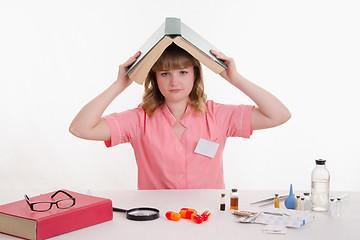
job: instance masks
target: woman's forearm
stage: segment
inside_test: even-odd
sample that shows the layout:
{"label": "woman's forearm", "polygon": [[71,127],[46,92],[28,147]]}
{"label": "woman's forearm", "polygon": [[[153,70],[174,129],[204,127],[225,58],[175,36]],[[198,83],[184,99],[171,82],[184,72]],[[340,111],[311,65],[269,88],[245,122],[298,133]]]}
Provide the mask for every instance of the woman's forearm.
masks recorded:
{"label": "woman's forearm", "polygon": [[106,129],[102,129],[103,134],[99,134],[100,131],[96,131],[96,127],[105,127],[100,125],[102,121],[102,116],[105,111],[110,104],[126,87],[122,85],[117,81],[116,81],[103,92],[83,107],[76,116],[72,122],[70,126],[69,131],[76,136],[87,139],[98,140],[102,140],[102,135],[106,135]]}
{"label": "woman's forearm", "polygon": [[254,101],[258,108],[255,109],[254,116],[256,118],[252,121],[252,125],[253,129],[258,129],[271,127],[279,125],[287,121],[291,116],[291,114],[285,105],[277,98],[269,92],[253,83],[245,78],[239,74],[237,74],[228,81],[240,90],[250,98]]}

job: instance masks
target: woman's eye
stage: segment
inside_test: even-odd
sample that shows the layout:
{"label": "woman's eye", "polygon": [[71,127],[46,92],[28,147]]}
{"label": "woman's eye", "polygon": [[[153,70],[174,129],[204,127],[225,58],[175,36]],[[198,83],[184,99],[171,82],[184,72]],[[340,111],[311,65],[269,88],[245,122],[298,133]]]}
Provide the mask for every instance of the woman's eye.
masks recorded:
{"label": "woman's eye", "polygon": [[182,71],[179,73],[183,75],[187,74],[187,71]]}
{"label": "woman's eye", "polygon": [[166,72],[165,73],[161,73],[161,76],[168,76],[170,74]]}

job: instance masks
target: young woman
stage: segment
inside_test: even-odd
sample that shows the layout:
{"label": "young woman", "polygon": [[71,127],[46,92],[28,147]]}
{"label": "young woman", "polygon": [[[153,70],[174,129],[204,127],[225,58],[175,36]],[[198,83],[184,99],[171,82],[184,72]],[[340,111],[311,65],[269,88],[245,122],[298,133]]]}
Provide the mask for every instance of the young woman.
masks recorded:
{"label": "young woman", "polygon": [[124,76],[127,69],[141,53],[138,52],[119,67],[117,80],[106,90],[82,108],[71,124],[70,131],[74,135],[84,139],[105,141],[106,147],[111,147],[121,143],[130,142],[134,150],[138,168],[138,189],[170,189],[225,188],[223,172],[223,151],[227,137],[242,137],[249,138],[253,130],[268,128],[285,123],[291,116],[287,108],[274,96],[246,79],[237,72],[234,60],[217,51],[211,51],[216,57],[223,60],[228,68],[219,74],[225,79],[253,100],[257,106],[243,105],[223,105],[206,99],[201,66],[198,60],[182,49],[172,43],[165,51],[149,72],[144,84],[145,90],[142,103],[136,108],[119,113],[103,116],[104,112],[111,102],[131,84],[132,80]]}

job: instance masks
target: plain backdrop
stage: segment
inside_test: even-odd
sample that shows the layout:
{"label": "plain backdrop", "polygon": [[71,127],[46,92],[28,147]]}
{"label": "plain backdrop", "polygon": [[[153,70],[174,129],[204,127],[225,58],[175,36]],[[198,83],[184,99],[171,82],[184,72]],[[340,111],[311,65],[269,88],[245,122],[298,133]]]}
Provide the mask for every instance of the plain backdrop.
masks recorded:
{"label": "plain backdrop", "polygon": [[[301,1],[285,0],[232,0],[186,0],[178,1],[162,0],[102,1],[0,0],[0,189],[66,189],[117,190],[137,188],[137,169],[131,145],[125,144],[109,149],[101,142],[81,140],[71,135],[68,130],[70,123],[77,113],[85,104],[103,91],[116,79],[118,66],[136,52],[145,41],[164,21],[166,17],[177,17],[212,43],[223,52],[236,60],[238,71],[245,77],[274,94],[291,110],[292,117],[286,124],[272,129],[255,131],[250,139],[229,138],[224,153],[224,167],[226,188],[281,190],[287,190],[292,182],[295,190],[310,190],[311,172],[315,165],[315,159],[325,158],[331,175],[331,191],[360,191],[359,163],[360,157],[360,117],[358,106],[360,99],[359,89],[360,45],[360,3],[355,0],[305,0]],[[205,89],[209,99],[226,104],[254,104],[250,99],[219,76],[204,67]],[[122,111],[137,106],[141,101],[143,87],[134,83],[110,105],[105,114]]]}

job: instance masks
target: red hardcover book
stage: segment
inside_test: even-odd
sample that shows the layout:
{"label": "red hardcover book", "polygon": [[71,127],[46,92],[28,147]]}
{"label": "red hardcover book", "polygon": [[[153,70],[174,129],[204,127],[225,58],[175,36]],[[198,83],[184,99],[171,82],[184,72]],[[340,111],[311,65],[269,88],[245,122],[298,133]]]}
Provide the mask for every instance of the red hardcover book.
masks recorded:
{"label": "red hardcover book", "polygon": [[[0,232],[6,234],[22,238],[29,239],[40,240],[45,239],[100,223],[114,219],[113,218],[112,203],[110,199],[108,199],[82,194],[66,190],[64,190],[72,195],[75,199],[75,205],[66,209],[59,209],[54,204],[49,211],[41,212],[35,212],[30,210],[30,208],[25,199],[18,201],[6,204],[0,206]],[[52,192],[34,197],[30,197],[30,202],[47,201],[55,201],[59,199],[52,199],[51,196],[56,192]]]}

